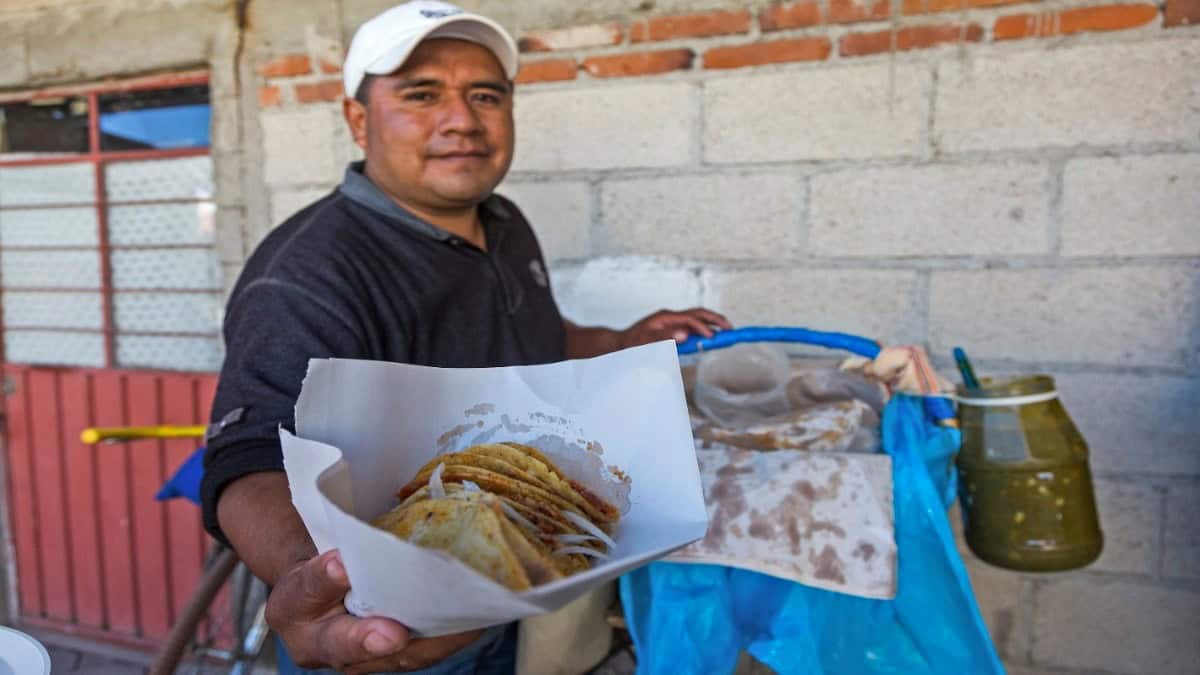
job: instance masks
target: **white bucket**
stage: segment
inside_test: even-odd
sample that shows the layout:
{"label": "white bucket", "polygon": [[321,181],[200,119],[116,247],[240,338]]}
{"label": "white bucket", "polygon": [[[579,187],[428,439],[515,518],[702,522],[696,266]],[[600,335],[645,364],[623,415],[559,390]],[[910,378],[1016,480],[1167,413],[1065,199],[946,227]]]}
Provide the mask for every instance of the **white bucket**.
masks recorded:
{"label": "white bucket", "polygon": [[51,671],[51,661],[48,653],[41,643],[26,634],[0,625],[0,675],[49,675]]}

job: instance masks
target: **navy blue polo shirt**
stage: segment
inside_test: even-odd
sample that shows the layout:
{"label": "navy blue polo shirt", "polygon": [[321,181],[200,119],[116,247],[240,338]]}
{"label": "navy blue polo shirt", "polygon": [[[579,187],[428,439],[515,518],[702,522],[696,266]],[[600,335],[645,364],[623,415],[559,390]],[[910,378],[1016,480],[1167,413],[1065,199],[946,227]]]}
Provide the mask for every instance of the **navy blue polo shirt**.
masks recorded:
{"label": "navy blue polo shirt", "polygon": [[486,251],[421,219],[393,202],[362,173],[362,163],[351,164],[339,189],[297,213],[268,234],[249,259],[228,301],[224,323],[226,354],[214,401],[202,493],[205,529],[221,540],[215,507],[223,487],[245,474],[283,469],[278,426],[294,431],[294,407],[310,358],[357,358],[456,368],[540,364],[565,359],[565,330],[549,285],[544,260],[531,227],[513,203],[494,194],[478,207],[486,236]]}

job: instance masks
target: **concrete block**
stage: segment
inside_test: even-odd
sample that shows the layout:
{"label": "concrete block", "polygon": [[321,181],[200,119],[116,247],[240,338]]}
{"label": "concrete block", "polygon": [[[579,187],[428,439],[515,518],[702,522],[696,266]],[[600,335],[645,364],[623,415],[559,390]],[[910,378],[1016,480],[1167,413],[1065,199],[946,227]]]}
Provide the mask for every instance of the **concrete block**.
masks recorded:
{"label": "concrete block", "polygon": [[247,196],[244,186],[246,177],[243,172],[246,168],[244,164],[245,155],[239,152],[214,152],[211,156],[212,160],[214,199],[219,206],[232,206],[239,207],[244,204]]}
{"label": "concrete block", "polygon": [[916,312],[917,278],[915,271],[784,269],[731,272],[706,272],[704,304],[724,313],[736,324],[779,325],[803,326],[821,330],[850,332],[892,344],[921,343],[924,329]]}
{"label": "concrete block", "polygon": [[215,226],[214,239],[218,258],[223,263],[240,263],[244,261],[246,254],[244,249],[243,232],[245,220],[245,210],[237,207],[218,207],[214,221]]}
{"label": "concrete block", "polygon": [[828,256],[907,256],[1040,254],[1049,252],[1046,222],[1049,200],[1047,166],[1040,164],[1015,163],[1004,165],[940,166],[850,170],[817,175],[811,179],[810,248],[814,254]]}
{"label": "concrete block", "polygon": [[242,113],[239,99],[235,97],[226,97],[210,99],[211,120],[210,145],[214,153],[233,153],[240,152]]}
{"label": "concrete block", "polygon": [[1029,361],[1050,361],[1176,367],[1195,363],[1200,347],[1194,338],[1195,320],[1200,313],[1200,299],[1195,290],[1200,281],[1200,270],[1183,267],[1152,267],[951,271],[935,271],[932,277],[930,335],[936,353],[947,354],[954,345],[968,345],[975,358],[999,358]]}
{"label": "concrete block", "polygon": [[581,266],[560,266],[552,268],[551,276],[555,297],[565,318],[582,325],[600,325],[622,329],[658,309],[686,309],[699,305],[701,293],[700,281],[696,271],[677,262],[665,259],[625,257],[596,259]]}
{"label": "concrete block", "polygon": [[704,160],[715,163],[916,156],[920,152],[926,120],[926,102],[931,85],[930,72],[916,64],[883,63],[814,70],[742,75],[710,79],[704,83]]}
{"label": "concrete block", "polygon": [[334,0],[255,0],[249,4],[250,14],[249,18],[259,44],[270,53],[306,52],[313,43],[321,38],[343,44],[339,23],[339,10],[341,3]]}
{"label": "concrete block", "polygon": [[263,134],[264,172],[266,182],[272,186],[279,186],[303,184],[324,184],[330,182],[338,173],[339,168],[335,160],[334,139],[336,118],[331,106],[314,106],[310,109],[282,112],[273,111],[262,114],[261,121]]}
{"label": "concrete block", "polygon": [[1191,675],[1200,661],[1200,642],[1195,639],[1195,617],[1200,616],[1200,594],[1193,590],[1164,588],[1143,583],[1109,580],[1075,574],[1047,580],[1038,592],[1035,603],[1033,662],[1040,665],[1102,670],[1106,672]]}
{"label": "concrete block", "polygon": [[[232,263],[222,262],[221,267],[221,273],[223,293],[223,303],[227,302],[229,295],[232,291],[244,267],[244,262]],[[223,311],[221,318],[223,323]]]}
{"label": "concrete block", "polygon": [[1104,536],[1104,548],[1100,558],[1088,568],[1101,571],[1152,575],[1156,573],[1158,562],[1157,544],[1159,532],[1162,526],[1161,519],[1162,496],[1156,489],[1146,484],[1098,479],[1093,482],[1102,531]]}
{"label": "concrete block", "polygon": [[973,59],[948,59],[940,63],[934,117],[934,138],[939,149],[950,152],[1063,146],[1192,141],[1200,128],[1200,84],[1195,75],[1200,64],[1200,39],[1097,44],[1055,49],[1034,49]]}
{"label": "concrete block", "polygon": [[1002,658],[1011,658],[1021,654],[1027,649],[1029,628],[1025,623],[1021,608],[1022,577],[1017,573],[988,565],[968,553],[964,557],[975,597],[987,626],[993,643]]}
{"label": "concrete block", "polygon": [[517,94],[515,115],[517,134],[513,171],[543,171],[676,166],[691,160],[692,131],[696,121],[695,89],[691,84],[672,82],[630,84],[546,91],[522,91]]}
{"label": "concrete block", "polygon": [[632,179],[608,181],[601,185],[601,217],[607,232],[607,251],[618,253],[673,255],[688,258],[747,259],[784,257],[796,250],[802,192],[799,180],[793,176],[778,174],[683,176],[655,179]]}
{"label": "concrete block", "polygon": [[[197,2],[177,3],[170,9],[151,11],[136,3],[54,3],[26,30],[29,74],[32,79],[46,81],[69,81],[192,67],[208,62],[213,35],[223,20],[231,20],[229,3],[216,0],[202,0]],[[130,58],[131,45],[137,45],[137,57]]]}
{"label": "concrete block", "polygon": [[508,197],[516,203],[532,226],[542,248],[544,259],[551,260],[584,258],[591,253],[591,187],[585,182],[555,182],[551,183],[504,183],[496,191]]}
{"label": "concrete block", "polygon": [[26,42],[23,36],[11,34],[0,35],[0,86],[9,87],[16,87],[26,84],[29,80],[29,73]]}
{"label": "concrete block", "polygon": [[277,226],[302,209],[329,194],[333,187],[329,189],[313,188],[291,189],[281,189],[271,192],[271,215],[272,227]]}
{"label": "concrete block", "polygon": [[1200,203],[1200,154],[1173,154],[1142,157],[1115,157],[1083,158],[1067,162],[1064,176],[1061,219],[1061,252],[1068,256],[1103,255],[1200,255],[1200,225],[1197,221]]}
{"label": "concrete block", "polygon": [[1200,579],[1200,529],[1197,525],[1200,521],[1200,488],[1193,484],[1172,486],[1168,491],[1166,515],[1164,575],[1171,577],[1182,577],[1192,579]]}
{"label": "concrete block", "polygon": [[1187,377],[1095,374],[1056,374],[1055,379],[1064,405],[1089,444],[1091,451],[1091,465],[1094,471],[1123,476],[1133,473],[1161,475],[1200,476],[1200,454],[1197,450],[1197,440],[1200,436],[1200,415],[1196,415],[1196,401],[1200,401],[1200,379]]}

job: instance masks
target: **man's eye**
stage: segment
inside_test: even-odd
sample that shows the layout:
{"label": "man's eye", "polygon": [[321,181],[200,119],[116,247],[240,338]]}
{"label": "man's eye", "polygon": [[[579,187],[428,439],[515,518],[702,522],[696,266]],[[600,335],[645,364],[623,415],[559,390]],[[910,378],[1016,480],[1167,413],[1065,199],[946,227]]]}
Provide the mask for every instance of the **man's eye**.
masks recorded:
{"label": "man's eye", "polygon": [[500,103],[501,99],[498,95],[491,93],[481,92],[475,94],[474,98],[477,101],[491,105],[495,105]]}
{"label": "man's eye", "polygon": [[420,102],[433,100],[434,96],[432,92],[424,91],[411,91],[413,92],[408,92],[403,96],[404,100],[409,101]]}

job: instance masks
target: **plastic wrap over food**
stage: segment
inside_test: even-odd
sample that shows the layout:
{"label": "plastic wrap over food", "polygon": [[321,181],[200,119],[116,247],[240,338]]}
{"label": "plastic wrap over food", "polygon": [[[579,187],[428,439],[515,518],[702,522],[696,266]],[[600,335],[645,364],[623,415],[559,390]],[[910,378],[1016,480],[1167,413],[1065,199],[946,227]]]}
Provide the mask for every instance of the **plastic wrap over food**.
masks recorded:
{"label": "plastic wrap over food", "polygon": [[736,429],[699,424],[695,431],[696,437],[739,447],[761,450],[790,449],[826,453],[877,453],[880,449],[879,416],[871,406],[856,399],[816,405],[779,415]]}

